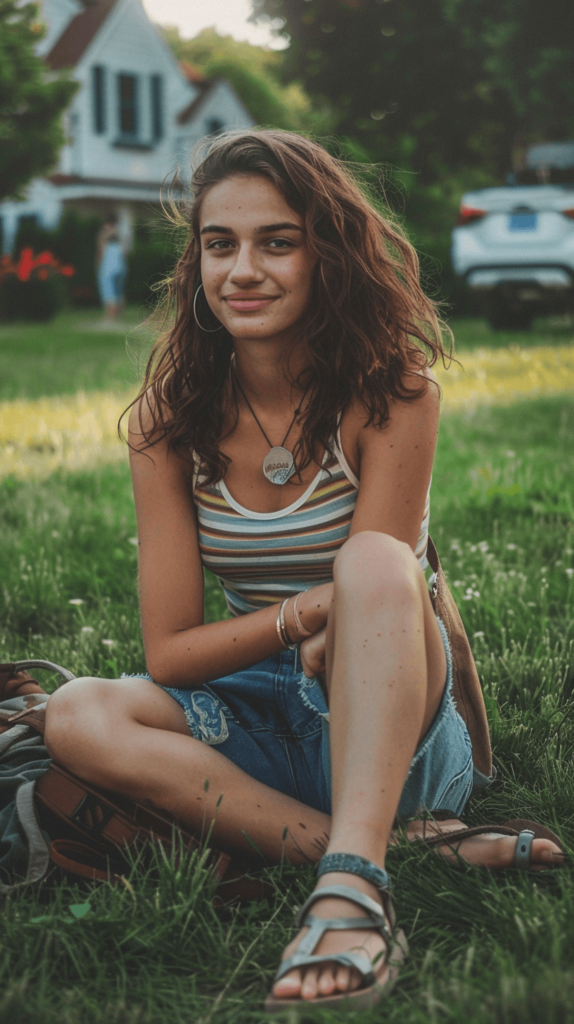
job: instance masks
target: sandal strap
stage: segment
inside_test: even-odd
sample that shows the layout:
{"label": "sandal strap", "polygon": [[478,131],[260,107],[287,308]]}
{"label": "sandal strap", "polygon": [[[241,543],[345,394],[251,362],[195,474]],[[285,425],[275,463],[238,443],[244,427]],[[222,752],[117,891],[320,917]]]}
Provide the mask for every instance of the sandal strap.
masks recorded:
{"label": "sandal strap", "polygon": [[392,890],[389,876],[386,871],[380,868],[372,862],[358,855],[343,853],[331,853],[323,856],[319,862],[317,871],[319,876],[333,872],[350,873],[360,877],[372,884],[382,893],[388,893]]}
{"label": "sandal strap", "polygon": [[290,971],[296,968],[324,964],[330,962],[334,962],[357,970],[361,976],[361,987],[366,987],[374,983],[375,979],[372,963],[367,957],[362,954],[352,952],[320,956],[308,955],[301,954],[297,952],[282,962],[275,976],[274,983]]}
{"label": "sandal strap", "polygon": [[[374,899],[356,889],[341,885],[332,885],[314,890],[296,914],[295,923],[299,928],[307,925],[307,913],[316,902],[326,897],[332,897],[341,898],[360,906],[367,911],[369,917],[360,919],[366,927],[387,927],[386,920],[381,907]],[[338,918],[333,920],[341,921],[350,920],[347,918]],[[318,918],[315,920],[328,920]]]}
{"label": "sandal strap", "polygon": [[531,830],[523,830],[518,835],[514,857],[514,867],[519,870],[528,871],[530,866],[530,859],[532,844],[536,834]]}
{"label": "sandal strap", "polygon": [[[379,959],[384,965],[389,960],[395,939],[380,905],[372,898],[354,888],[341,885],[333,885],[317,889],[312,893],[296,916],[296,924],[300,927],[306,927],[310,930],[302,937],[294,954],[281,963],[275,978],[275,982],[295,968],[328,963],[333,962],[356,969],[360,973],[362,987],[370,985],[375,981],[372,961],[363,954],[352,952],[337,954],[314,955],[313,951],[318,945],[325,932],[330,931],[373,930],[379,932],[385,943],[385,951]],[[307,912],[315,902],[326,897],[342,898],[359,906],[367,912],[368,917],[342,917],[327,919],[318,917]],[[386,899],[390,901],[390,895],[386,892]]]}

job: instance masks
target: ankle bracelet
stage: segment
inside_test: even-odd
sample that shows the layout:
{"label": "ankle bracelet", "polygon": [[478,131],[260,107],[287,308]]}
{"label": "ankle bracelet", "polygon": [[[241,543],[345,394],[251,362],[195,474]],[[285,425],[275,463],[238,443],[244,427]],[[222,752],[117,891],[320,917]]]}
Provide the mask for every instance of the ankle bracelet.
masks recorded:
{"label": "ankle bracelet", "polygon": [[386,871],[361,856],[344,853],[325,854],[318,863],[318,876],[332,872],[338,872],[354,874],[373,884],[381,892],[391,892],[391,886],[390,879]]}

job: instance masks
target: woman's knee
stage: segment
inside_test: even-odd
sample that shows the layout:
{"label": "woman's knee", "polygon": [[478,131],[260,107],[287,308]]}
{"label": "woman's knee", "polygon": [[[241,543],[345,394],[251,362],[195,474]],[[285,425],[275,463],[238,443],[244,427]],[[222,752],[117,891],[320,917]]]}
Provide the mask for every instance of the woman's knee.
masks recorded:
{"label": "woman's knee", "polygon": [[45,742],[51,757],[62,764],[66,764],[70,758],[75,759],[82,749],[87,755],[100,736],[108,731],[106,722],[109,712],[111,690],[115,681],[93,677],[85,677],[76,679],[64,685],[51,696],[46,708]]}
{"label": "woman's knee", "polygon": [[410,546],[387,534],[374,531],[364,531],[353,535],[342,547],[335,558],[334,569],[335,590],[366,598],[394,598],[403,597],[407,599],[418,600],[420,592],[420,566]]}

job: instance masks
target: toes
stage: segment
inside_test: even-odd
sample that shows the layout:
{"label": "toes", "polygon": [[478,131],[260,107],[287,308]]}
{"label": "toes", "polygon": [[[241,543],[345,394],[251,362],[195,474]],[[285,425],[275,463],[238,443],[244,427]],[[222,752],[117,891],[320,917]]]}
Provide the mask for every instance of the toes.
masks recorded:
{"label": "toes", "polygon": [[305,999],[310,1000],[315,998],[318,993],[318,972],[317,968],[311,967],[306,970],[301,986],[301,996]]}
{"label": "toes", "polygon": [[531,864],[534,868],[537,864],[543,867],[560,866],[564,858],[564,854],[554,842],[544,839],[534,839],[532,844],[531,855]]}
{"label": "toes", "polygon": [[338,992],[352,992],[357,986],[357,972],[342,966],[337,972],[335,980]]}
{"label": "toes", "polygon": [[318,989],[321,996],[327,996],[332,995],[335,991],[339,989],[339,974],[334,967],[329,965],[322,968],[318,984]]}
{"label": "toes", "polygon": [[279,998],[294,998],[300,995],[301,989],[301,972],[297,969],[288,973],[274,984],[273,989],[273,995]]}

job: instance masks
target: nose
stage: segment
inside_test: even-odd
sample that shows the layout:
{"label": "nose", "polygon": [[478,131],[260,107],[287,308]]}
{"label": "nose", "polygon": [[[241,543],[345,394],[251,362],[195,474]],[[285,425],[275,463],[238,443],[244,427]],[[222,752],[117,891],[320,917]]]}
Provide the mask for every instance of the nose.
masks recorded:
{"label": "nose", "polygon": [[230,280],[234,283],[242,287],[248,286],[252,283],[261,283],[265,277],[265,273],[259,265],[255,249],[251,244],[246,243],[240,245],[236,251],[237,255],[230,276]]}

